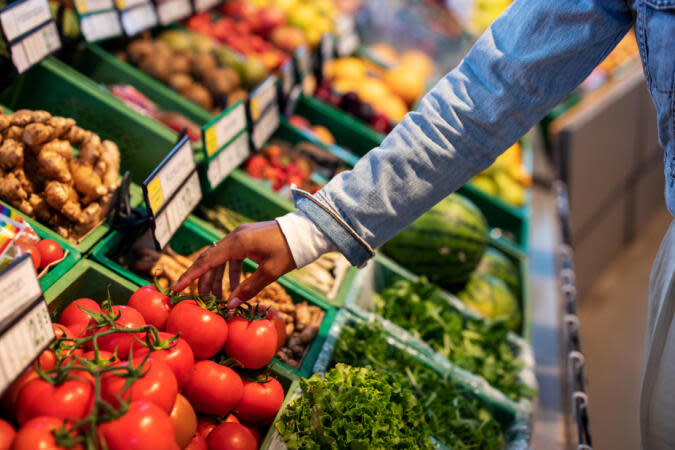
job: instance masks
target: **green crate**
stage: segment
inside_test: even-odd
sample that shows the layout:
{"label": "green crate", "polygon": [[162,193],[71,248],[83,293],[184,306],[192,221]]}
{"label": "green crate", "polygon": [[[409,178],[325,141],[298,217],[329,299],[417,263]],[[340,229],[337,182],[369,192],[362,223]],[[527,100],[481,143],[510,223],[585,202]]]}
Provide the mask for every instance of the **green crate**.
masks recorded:
{"label": "green crate", "polygon": [[[309,348],[298,370],[275,358],[272,365],[280,370],[287,370],[298,376],[308,376],[311,372],[315,360],[336,313],[333,307],[321,299],[309,294],[290,280],[283,277],[277,281],[287,291],[294,301],[306,301],[311,304],[318,306],[326,312],[318,334]],[[120,276],[131,281],[136,285],[146,285],[151,283],[141,276],[122,266],[119,262],[120,257],[128,253],[135,241],[136,236],[132,238],[125,236],[118,232],[113,232],[95,247],[92,253],[93,258]],[[201,227],[189,217],[179,229],[171,240],[170,245],[177,253],[187,255],[213,243],[218,238]],[[246,259],[244,269],[250,271],[255,270],[255,265]]]}
{"label": "green crate", "polygon": [[82,259],[60,278],[57,282],[44,292],[44,296],[48,304],[50,314],[55,321],[65,307],[73,301],[79,298],[89,298],[101,303],[109,294],[114,304],[126,304],[130,296],[139,286],[107,268],[94,261]]}
{"label": "green crate", "polygon": [[[409,354],[415,359],[441,375],[452,378],[452,382],[459,384],[467,395],[478,400],[482,407],[489,411],[502,426],[506,442],[506,448],[527,448],[531,432],[528,412],[492,388],[480,379],[459,369],[439,365],[414,349],[406,346],[391,336],[388,340],[389,344]],[[343,327],[367,320],[375,320],[374,316],[364,318],[356,316],[343,309],[339,311],[321,350],[321,353],[314,368],[314,373],[322,373],[331,366],[334,349],[342,331]],[[278,432],[275,429],[273,434],[266,439],[262,448],[282,448],[283,443]],[[278,422],[289,402],[285,401],[274,423]],[[302,393],[297,390],[292,397],[298,397]],[[436,448],[446,448],[441,445]]]}

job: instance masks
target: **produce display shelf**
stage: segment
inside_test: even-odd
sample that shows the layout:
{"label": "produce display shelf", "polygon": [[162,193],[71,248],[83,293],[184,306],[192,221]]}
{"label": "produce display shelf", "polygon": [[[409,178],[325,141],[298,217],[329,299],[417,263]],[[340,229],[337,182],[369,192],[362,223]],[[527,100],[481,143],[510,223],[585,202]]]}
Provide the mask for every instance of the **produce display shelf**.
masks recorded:
{"label": "produce display shelf", "polygon": [[[397,279],[416,280],[418,277],[398,265],[393,261],[378,254],[370,264],[358,274],[357,279],[345,302],[345,308],[354,315],[363,319],[377,317],[385,323],[392,337],[413,348],[437,363],[461,370],[433,349],[429,344],[414,336],[409,332],[374,313],[373,293],[379,293]],[[523,337],[509,331],[507,338],[508,343],[515,352],[517,359],[523,363],[518,377],[531,388],[536,388],[536,380],[534,372],[535,361],[530,343],[525,338],[531,332],[531,312],[525,320],[525,310],[522,310],[523,318],[523,324],[530,322],[522,327]],[[455,310],[466,318],[485,320],[481,315],[469,309],[458,298],[444,291],[440,291],[447,301],[448,307]],[[470,374],[474,378],[491,390],[502,396],[504,401],[515,403],[503,394],[492,387],[483,378],[476,375]],[[522,399],[518,403],[519,407],[528,413],[532,413],[532,400]]]}
{"label": "produce display shelf", "polygon": [[[388,344],[408,354],[414,359],[441,375],[450,379],[462,389],[469,398],[477,399],[480,405],[492,414],[501,425],[507,449],[518,449],[527,448],[530,437],[529,414],[518,405],[506,398],[500,393],[471,375],[459,369],[438,364],[423,354],[390,335],[387,340]],[[323,373],[332,367],[332,359],[336,344],[340,337],[343,328],[360,322],[377,320],[373,314],[365,317],[355,315],[342,308],[333,323],[314,367],[314,373]],[[274,428],[272,435],[268,437],[262,447],[264,449],[275,449],[286,448],[278,431]],[[279,421],[289,403],[285,401],[276,418],[275,423]],[[435,448],[448,448],[440,443],[436,443]],[[302,392],[298,389],[293,397],[299,397]],[[450,447],[453,443],[447,443]]]}
{"label": "produce display shelf", "polygon": [[[289,371],[298,376],[308,376],[311,372],[314,363],[325,337],[336,314],[336,309],[321,299],[311,295],[291,281],[283,277],[277,281],[288,293],[295,302],[306,301],[310,304],[321,308],[325,314],[317,336],[309,347],[299,368],[296,369],[277,359],[273,361],[272,366],[277,366]],[[125,236],[118,232],[113,232],[96,246],[92,253],[93,258],[120,276],[139,286],[150,284],[148,280],[121,265],[118,261],[120,257],[128,253],[137,236],[132,238]],[[171,248],[178,253],[184,255],[190,254],[216,241],[217,237],[202,228],[189,217],[178,230],[170,242]],[[256,266],[247,259],[243,270],[252,271]]]}

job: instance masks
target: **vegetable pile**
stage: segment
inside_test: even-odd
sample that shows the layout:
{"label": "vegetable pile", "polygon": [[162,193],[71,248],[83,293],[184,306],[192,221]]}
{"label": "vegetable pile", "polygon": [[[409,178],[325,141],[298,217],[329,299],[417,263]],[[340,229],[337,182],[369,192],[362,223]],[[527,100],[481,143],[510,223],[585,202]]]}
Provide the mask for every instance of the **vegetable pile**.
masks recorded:
{"label": "vegetable pile", "polygon": [[365,368],[355,368],[341,363],[323,376],[316,374],[306,380],[301,380],[302,396],[292,402],[283,415],[277,427],[289,449],[309,448],[432,448],[428,426],[423,415],[421,402],[416,398],[405,380],[400,376]]}
{"label": "vegetable pile", "polygon": [[[46,111],[20,110],[8,115],[0,113],[0,198],[29,216],[33,217],[55,229],[62,236],[75,242],[104,220],[113,205],[114,195],[119,184],[120,153],[115,143],[107,140],[103,141],[97,134],[80,128],[73,119],[55,116]],[[76,156],[73,145],[78,151]]]}
{"label": "vegetable pile", "polygon": [[[277,379],[258,371],[272,359],[279,343],[285,336],[263,309],[225,310],[223,302],[210,297],[170,297],[153,286],[138,288],[129,299],[128,305],[113,305],[109,298],[100,305],[92,299],[81,298],[72,302],[61,312],[58,323],[53,325],[57,338],[4,394],[2,402],[13,415],[9,419],[19,426],[11,448],[144,449],[205,448],[222,449],[238,443],[240,449],[256,450],[262,433],[277,414],[285,397],[284,389]],[[13,435],[14,428],[4,420],[0,425]],[[225,360],[236,363],[229,368]]]}
{"label": "vegetable pile", "polygon": [[498,449],[502,447],[502,442],[500,426],[487,411],[479,408],[477,401],[467,399],[449,377],[434,371],[408,353],[388,343],[385,331],[379,322],[367,322],[343,327],[333,355],[332,362],[349,364],[359,367],[372,367],[378,370],[399,375],[408,380],[410,390],[419,400],[433,436],[454,449]]}
{"label": "vegetable pile", "polygon": [[442,295],[440,289],[423,278],[416,282],[399,279],[380,293],[375,298],[377,312],[387,319],[428,343],[431,347],[456,365],[472,373],[482,376],[493,386],[512,399],[530,398],[536,393],[517,377],[522,365],[507,342],[508,326],[502,321],[486,322],[482,320],[465,318],[453,309]]}

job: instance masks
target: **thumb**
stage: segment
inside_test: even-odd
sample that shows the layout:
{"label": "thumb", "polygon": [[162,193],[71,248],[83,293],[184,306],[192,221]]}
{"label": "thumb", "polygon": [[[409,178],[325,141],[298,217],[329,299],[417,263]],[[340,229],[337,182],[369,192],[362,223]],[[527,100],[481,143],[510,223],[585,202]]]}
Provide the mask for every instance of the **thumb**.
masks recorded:
{"label": "thumb", "polygon": [[275,281],[277,277],[273,276],[267,268],[263,262],[252,275],[240,283],[231,293],[229,297],[230,300],[237,298],[242,301],[247,301],[255,296],[269,284]]}

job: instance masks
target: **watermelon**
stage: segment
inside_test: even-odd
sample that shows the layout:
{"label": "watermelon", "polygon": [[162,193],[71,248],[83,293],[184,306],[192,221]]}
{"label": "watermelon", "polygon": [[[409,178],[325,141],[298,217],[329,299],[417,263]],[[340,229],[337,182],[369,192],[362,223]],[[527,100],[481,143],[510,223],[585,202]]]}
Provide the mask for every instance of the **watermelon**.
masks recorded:
{"label": "watermelon", "polygon": [[476,273],[481,274],[488,274],[500,279],[505,282],[513,294],[518,298],[520,297],[520,281],[518,268],[505,254],[493,247],[488,247],[482,257],[476,269]]}
{"label": "watermelon", "polygon": [[471,277],[464,290],[458,293],[459,299],[467,306],[487,318],[494,320],[500,319],[505,321],[508,327],[513,331],[518,331],[521,320],[521,315],[519,306],[516,298],[511,292],[508,286],[501,280],[491,275],[478,273],[474,273]]}
{"label": "watermelon", "polygon": [[464,285],[477,266],[484,252],[488,242],[488,228],[486,219],[478,208],[469,200],[458,194],[452,194],[439,203],[396,236],[383,247],[385,253],[400,264],[416,274],[426,276],[430,281],[448,289],[452,289]]}

